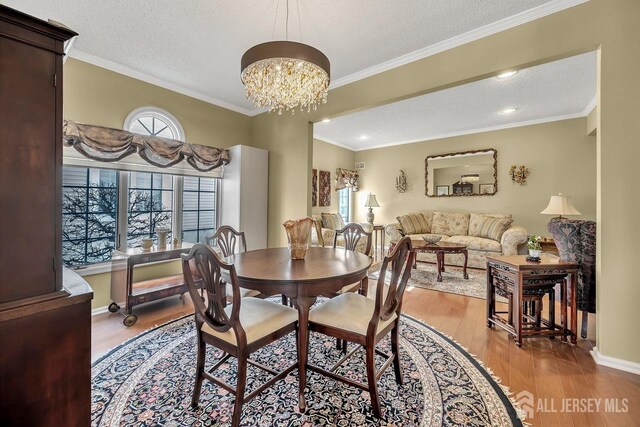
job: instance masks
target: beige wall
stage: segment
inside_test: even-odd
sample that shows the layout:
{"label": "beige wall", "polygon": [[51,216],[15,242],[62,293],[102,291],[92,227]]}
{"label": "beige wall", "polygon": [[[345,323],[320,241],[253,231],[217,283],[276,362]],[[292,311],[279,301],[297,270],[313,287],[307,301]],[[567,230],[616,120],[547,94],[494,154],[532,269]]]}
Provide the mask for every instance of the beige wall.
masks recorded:
{"label": "beige wall", "polygon": [[64,64],[64,118],[82,123],[106,126],[121,129],[128,114],[136,108],[150,106],[162,108],[176,117],[184,129],[187,142],[218,147],[228,147],[239,144],[248,144],[250,139],[249,117],[127,76],[71,58]]}
{"label": "beige wall", "polygon": [[[312,207],[312,214],[319,214],[323,212],[338,212],[337,195],[335,188],[336,168],[350,169],[354,170],[355,154],[353,151],[316,139],[313,139],[313,169],[328,171],[331,173],[331,205],[327,207]],[[353,194],[351,192],[353,202]],[[353,216],[353,209],[351,213]]]}
{"label": "beige wall", "polygon": [[[126,117],[132,110],[144,106],[160,107],[168,111],[179,120],[184,130],[188,142],[219,147],[225,147],[250,143],[250,118],[244,115],[138,80],[71,58],[64,65],[64,118],[83,123],[122,128]],[[110,274],[104,273],[84,277],[94,290],[93,308],[103,307],[111,302],[109,295]],[[143,280],[181,272],[178,261],[139,268],[133,280]]]}
{"label": "beige wall", "polygon": [[[355,204],[356,216],[364,218],[367,209],[363,207],[365,196],[370,192],[375,194],[381,207],[374,209],[377,223],[387,224],[396,221],[396,216],[424,209],[437,210],[466,211],[513,214],[515,224],[525,226],[531,233],[547,235],[546,226],[550,218],[539,213],[547,206],[550,196],[562,192],[572,196],[584,219],[596,219],[596,139],[586,134],[586,118],[576,119],[435,140],[365,151],[356,152],[356,162],[365,161],[367,167],[360,172],[361,191]],[[497,149],[498,175],[498,192],[492,196],[449,197],[437,198],[425,196],[424,170],[426,156],[487,148]],[[531,173],[524,187],[512,182],[508,172],[512,164],[525,164]],[[399,169],[403,169],[407,175],[408,189],[405,193],[399,193],[395,188],[395,177]]]}

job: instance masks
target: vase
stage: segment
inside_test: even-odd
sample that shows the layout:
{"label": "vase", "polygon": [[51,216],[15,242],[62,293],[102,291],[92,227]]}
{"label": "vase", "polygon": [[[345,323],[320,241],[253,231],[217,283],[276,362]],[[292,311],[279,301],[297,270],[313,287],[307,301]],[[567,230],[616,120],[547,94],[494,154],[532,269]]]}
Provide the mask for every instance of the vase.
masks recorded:
{"label": "vase", "polygon": [[296,260],[301,260],[305,257],[308,246],[308,240],[313,222],[312,218],[307,217],[302,219],[286,221],[283,225],[286,231],[289,244],[288,245],[290,251],[291,259]]}
{"label": "vase", "polygon": [[540,258],[541,254],[541,249],[529,249],[529,256],[533,258]]}
{"label": "vase", "polygon": [[170,229],[164,228],[156,228],[157,239],[157,243],[158,249],[166,249],[167,245],[167,238],[169,230]]}

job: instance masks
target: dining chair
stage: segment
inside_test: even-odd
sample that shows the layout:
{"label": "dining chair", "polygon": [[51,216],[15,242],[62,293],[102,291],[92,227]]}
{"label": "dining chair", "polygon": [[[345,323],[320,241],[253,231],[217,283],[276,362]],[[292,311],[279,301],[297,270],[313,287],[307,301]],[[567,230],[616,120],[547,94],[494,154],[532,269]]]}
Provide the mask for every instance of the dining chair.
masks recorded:
{"label": "dining chair", "polygon": [[[247,248],[245,233],[237,231],[233,227],[226,225],[221,225],[212,236],[206,236],[206,243],[210,246],[217,246],[224,258],[235,254],[238,252],[246,252]],[[240,298],[253,297],[260,295],[260,291],[241,288],[239,288]],[[231,298],[231,289],[226,287],[226,296]]]}
{"label": "dining chair", "polygon": [[[396,381],[399,385],[403,384],[399,353],[398,339],[402,299],[411,271],[415,255],[409,237],[404,237],[383,260],[375,293],[375,300],[353,292],[344,293],[323,303],[311,310],[309,318],[309,330],[358,344],[365,348],[367,385],[336,373],[337,369],[355,353],[361,346],[356,346],[328,370],[314,365],[309,364],[308,369],[369,392],[374,415],[380,419],[381,413],[377,385],[377,380],[393,362]],[[377,344],[390,333],[391,343],[391,355],[376,348]],[[381,368],[376,371],[375,360],[376,353],[386,359]],[[390,274],[389,285],[385,284],[386,273]],[[387,271],[389,264],[391,269]]]}
{"label": "dining chair", "polygon": [[[337,248],[339,244],[347,250],[355,251],[360,249],[366,256],[371,256],[372,238],[372,232],[367,232],[360,224],[354,223],[350,223],[340,230],[336,230],[333,241],[333,249]],[[330,297],[337,296],[346,292],[358,292],[367,297],[368,287],[368,280],[366,276],[362,282],[347,285],[332,295],[326,295]]]}
{"label": "dining chair", "polygon": [[[188,254],[182,254],[182,268],[194,306],[197,340],[197,356],[195,382],[191,405],[194,409],[198,404],[203,380],[207,379],[235,395],[235,401],[231,425],[235,427],[240,424],[243,404],[256,396],[282,378],[298,366],[297,361],[280,372],[249,359],[250,354],[267,345],[296,330],[298,315],[295,309],[259,298],[241,298],[235,267],[221,260],[209,245],[195,244]],[[273,377],[245,396],[247,369],[248,363],[271,373]],[[237,383],[235,389],[226,382],[213,376],[213,372],[233,356],[237,359]],[[209,370],[205,370],[206,347],[207,343],[223,351],[223,356]],[[221,295],[222,289],[220,285],[223,275],[229,278],[233,290],[231,306],[223,307]],[[193,259],[205,291],[205,298],[201,298],[190,265]]]}
{"label": "dining chair", "polygon": [[[335,231],[333,242],[333,248],[342,247],[347,250],[355,251],[359,249],[366,255],[370,256],[372,241],[372,232],[367,232],[359,223],[350,223],[341,229]],[[366,277],[360,282],[347,285],[334,293],[326,294],[327,297],[332,298],[346,292],[358,292],[367,297],[368,287],[368,277]],[[346,353],[347,351],[347,342],[338,338],[336,340],[336,348]]]}

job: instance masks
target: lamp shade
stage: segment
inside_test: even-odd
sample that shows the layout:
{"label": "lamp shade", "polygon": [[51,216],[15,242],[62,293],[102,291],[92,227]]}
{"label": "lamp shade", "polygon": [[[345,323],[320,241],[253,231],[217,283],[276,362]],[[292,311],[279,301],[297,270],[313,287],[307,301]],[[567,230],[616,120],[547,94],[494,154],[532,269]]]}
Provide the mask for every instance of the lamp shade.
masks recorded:
{"label": "lamp shade", "polygon": [[557,196],[551,196],[548,206],[540,214],[561,215],[581,215],[581,213],[577,210],[573,204],[571,197],[564,195],[561,193]]}
{"label": "lamp shade", "polygon": [[373,194],[369,194],[367,197],[367,199],[364,206],[367,207],[380,207],[376,199],[376,196]]}

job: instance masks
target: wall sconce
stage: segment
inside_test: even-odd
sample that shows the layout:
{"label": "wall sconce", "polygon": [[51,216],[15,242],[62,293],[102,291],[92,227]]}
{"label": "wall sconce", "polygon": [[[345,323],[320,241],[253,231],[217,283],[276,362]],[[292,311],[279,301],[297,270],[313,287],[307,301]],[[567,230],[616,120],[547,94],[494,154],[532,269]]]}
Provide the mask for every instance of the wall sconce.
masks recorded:
{"label": "wall sconce", "polygon": [[524,165],[516,166],[518,165],[512,165],[509,172],[511,176],[513,182],[520,184],[522,186],[526,184],[526,180],[530,173],[527,167]]}
{"label": "wall sconce", "polygon": [[403,170],[400,170],[400,173],[398,177],[396,177],[396,188],[399,193],[405,193],[407,189],[407,185],[406,176]]}

